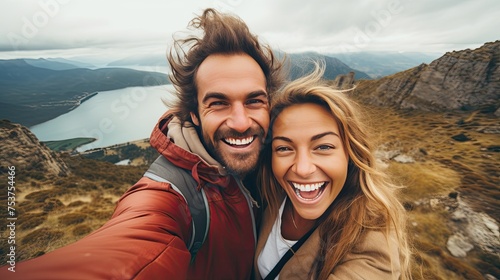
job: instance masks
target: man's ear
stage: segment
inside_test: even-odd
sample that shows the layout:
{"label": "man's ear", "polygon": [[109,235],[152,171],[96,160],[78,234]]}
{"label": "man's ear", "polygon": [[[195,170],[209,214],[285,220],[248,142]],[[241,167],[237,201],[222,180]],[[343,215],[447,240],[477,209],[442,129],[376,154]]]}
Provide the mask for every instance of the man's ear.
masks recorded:
{"label": "man's ear", "polygon": [[196,126],[199,126],[200,124],[199,120],[194,112],[191,112],[190,115],[193,122]]}

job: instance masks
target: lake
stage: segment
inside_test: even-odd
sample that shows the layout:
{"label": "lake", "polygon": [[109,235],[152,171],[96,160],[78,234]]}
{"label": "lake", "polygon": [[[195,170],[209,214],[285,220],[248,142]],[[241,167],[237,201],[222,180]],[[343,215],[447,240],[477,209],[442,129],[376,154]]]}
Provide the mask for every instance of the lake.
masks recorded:
{"label": "lake", "polygon": [[46,141],[61,140],[80,137],[93,138],[98,139],[90,144],[81,146],[77,150],[82,151],[124,143],[150,137],[151,131],[163,113],[168,109],[162,100],[172,100],[175,96],[170,92],[174,89],[172,85],[162,85],[150,87],[135,87],[101,92],[81,104],[73,110],[48,121],[34,126],[30,128],[40,141]]}

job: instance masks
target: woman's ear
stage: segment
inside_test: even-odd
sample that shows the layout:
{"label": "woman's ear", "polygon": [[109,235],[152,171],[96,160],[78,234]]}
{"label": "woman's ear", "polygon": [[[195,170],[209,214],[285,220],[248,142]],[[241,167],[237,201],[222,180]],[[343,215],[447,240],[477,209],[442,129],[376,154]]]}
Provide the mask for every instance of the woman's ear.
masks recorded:
{"label": "woman's ear", "polygon": [[193,124],[195,124],[197,126],[201,125],[200,124],[199,120],[194,112],[191,112],[190,115],[193,122]]}

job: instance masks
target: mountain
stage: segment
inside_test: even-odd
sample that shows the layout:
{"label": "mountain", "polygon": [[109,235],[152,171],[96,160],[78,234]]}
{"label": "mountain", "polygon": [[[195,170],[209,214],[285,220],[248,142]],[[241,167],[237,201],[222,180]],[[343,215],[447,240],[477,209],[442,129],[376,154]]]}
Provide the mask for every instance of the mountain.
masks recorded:
{"label": "mountain", "polygon": [[[151,86],[169,83],[167,76],[163,73],[140,71],[122,68],[105,68],[92,70],[84,68],[75,68],[63,70],[58,70],[36,67],[21,59],[0,60],[0,109],[0,119],[8,119],[29,126],[43,122],[68,111],[78,104],[80,100],[97,91],[105,91],[134,86]],[[36,63],[54,68],[69,67],[68,64],[37,59]]]}
{"label": "mountain", "polygon": [[55,153],[46,146],[40,143],[34,134],[30,130],[23,126],[4,120],[0,120],[0,158],[3,163],[0,169],[0,173],[8,173],[7,166],[15,166],[17,174],[21,173],[32,173],[30,176],[34,175],[33,173],[39,173],[40,177],[45,177],[49,175],[58,176],[66,176],[71,173],[67,165],[59,158],[59,154]]}
{"label": "mountain", "polygon": [[69,60],[62,58],[39,58],[37,59],[22,59],[28,64],[36,67],[54,70],[66,70],[80,68],[94,68],[96,67],[90,64],[77,61]]}
{"label": "mountain", "polygon": [[480,109],[489,112],[495,112],[500,117],[500,41],[496,41],[485,44],[479,48],[472,50],[468,49],[460,51],[448,52],[441,57],[428,64],[423,64],[399,73],[376,80],[361,81],[353,93],[356,97],[369,104],[395,107],[403,109],[413,109],[431,111],[463,110],[467,111]]}
{"label": "mountain", "polygon": [[364,72],[376,79],[415,67],[423,63],[429,63],[443,55],[440,53],[428,53],[406,52],[348,52],[344,53],[332,53],[327,55],[337,58],[349,66]]}
{"label": "mountain", "polygon": [[328,80],[333,80],[339,75],[347,74],[354,71],[356,79],[371,79],[369,75],[361,71],[353,69],[338,59],[333,57],[328,56],[313,52],[307,52],[303,53],[296,53],[286,54],[291,63],[290,72],[290,78],[295,79],[301,76],[305,75],[309,73],[313,70],[314,66],[313,62],[325,62],[325,69],[324,78]]}
{"label": "mountain", "polygon": [[37,58],[39,59],[24,59],[25,62],[30,65],[36,67],[48,69],[53,70],[65,70],[79,68],[81,68],[77,66],[69,63],[64,62],[52,61],[47,59],[41,58]]}
{"label": "mountain", "polygon": [[134,55],[108,63],[107,66],[118,66],[116,67],[125,66],[159,66],[163,67],[167,65],[166,54],[144,54],[142,55]]}
{"label": "mountain", "polygon": [[86,68],[93,69],[97,68],[96,66],[90,63],[84,62],[77,60],[57,57],[55,58],[46,58],[46,60],[54,62],[57,62],[69,64],[75,66],[77,67],[75,68]]}

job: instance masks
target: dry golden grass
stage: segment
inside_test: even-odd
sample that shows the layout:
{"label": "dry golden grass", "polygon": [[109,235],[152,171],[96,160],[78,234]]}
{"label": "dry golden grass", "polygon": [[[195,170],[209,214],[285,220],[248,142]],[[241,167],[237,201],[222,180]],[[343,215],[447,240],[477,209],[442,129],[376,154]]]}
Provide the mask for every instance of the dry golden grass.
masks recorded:
{"label": "dry golden grass", "polygon": [[[483,133],[487,131],[500,130],[499,119],[480,112],[444,113],[427,113],[412,111],[399,111],[372,107],[367,112],[373,132],[373,138],[377,143],[414,157],[416,161],[412,163],[399,163],[390,161],[387,169],[398,182],[406,186],[402,193],[402,197],[409,211],[409,228],[415,248],[413,275],[415,279],[483,279],[485,274],[490,274],[500,279],[500,265],[499,254],[484,252],[477,247],[468,253],[467,258],[458,258],[451,256],[446,247],[447,238],[454,233],[450,223],[450,211],[455,205],[431,205],[431,198],[441,201],[455,201],[449,198],[457,195],[477,212],[485,212],[500,223],[500,164],[500,155],[499,151],[500,137],[498,133]],[[468,140],[461,142],[452,138],[461,134],[466,136]]]}
{"label": "dry golden grass", "polygon": [[[499,129],[498,119],[479,112],[459,113],[424,113],[412,111],[403,112],[390,109],[370,108],[366,110],[370,126],[373,130],[372,138],[378,146],[383,145],[388,150],[396,150],[415,159],[414,163],[399,163],[387,160],[387,169],[397,181],[406,186],[401,195],[409,214],[409,231],[415,248],[413,272],[414,279],[481,279],[482,275],[489,273],[500,279],[500,262],[498,256],[475,248],[464,258],[454,258],[446,248],[446,241],[453,232],[450,222],[450,205],[432,205],[431,199],[454,201],[450,197],[457,194],[478,212],[485,212],[500,222],[500,165],[500,134],[482,133],[490,129]],[[98,228],[108,220],[113,211],[116,202],[123,192],[140,178],[147,166],[116,166],[109,163],[86,159],[63,156],[74,175],[64,178],[43,178],[43,174],[23,175],[16,184],[19,214],[22,220],[16,233],[19,244],[18,261],[34,257],[78,240]],[[0,254],[6,258],[5,231],[1,241]],[[471,140],[462,142],[452,139],[461,133]],[[134,159],[134,163],[141,163],[143,159]],[[1,202],[6,198],[0,197]]]}
{"label": "dry golden grass", "polygon": [[407,187],[403,191],[405,199],[412,200],[433,197],[440,195],[446,195],[456,189],[460,184],[460,175],[455,171],[437,162],[431,161],[424,162],[417,162],[410,164],[392,162],[389,166],[388,171],[403,185]]}
{"label": "dry golden grass", "polygon": [[[67,177],[38,179],[30,178],[24,178],[16,183],[16,191],[18,216],[16,234],[17,261],[35,257],[76,241],[103,225],[109,218],[113,212],[116,202],[122,193],[141,177],[146,168],[145,166],[116,166],[109,163],[77,157],[64,156],[63,158],[69,165],[74,175]],[[7,249],[6,232],[2,232],[2,237],[0,250],[2,263],[4,263]]]}

